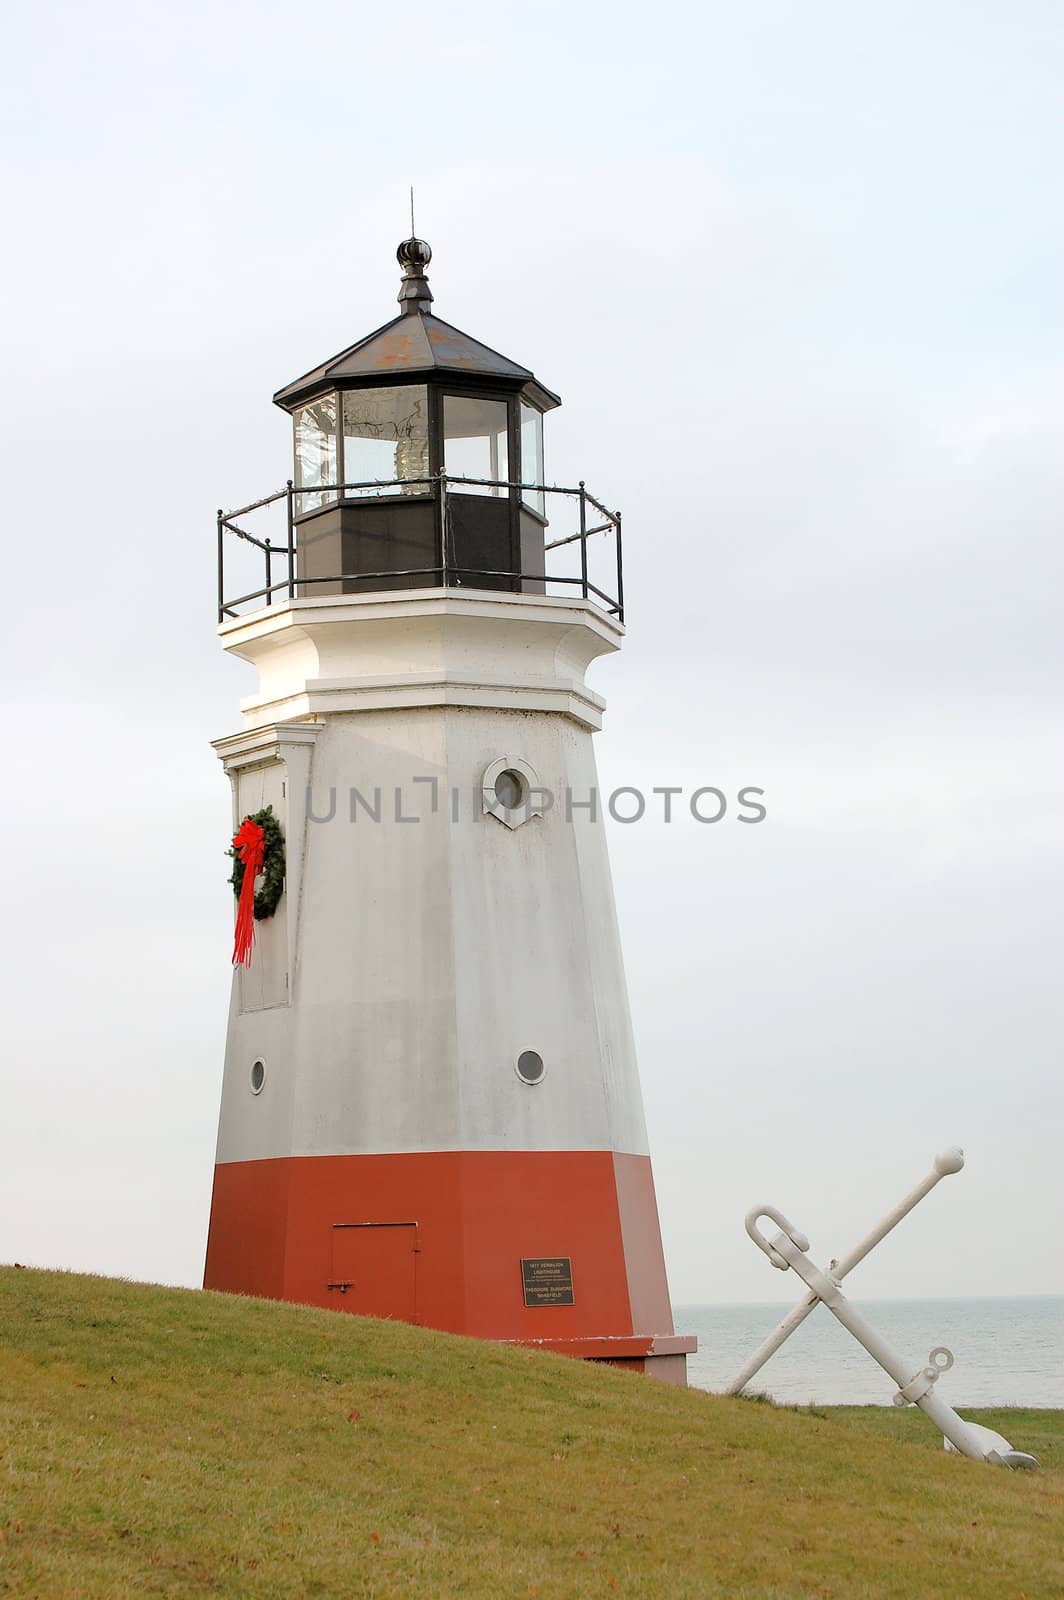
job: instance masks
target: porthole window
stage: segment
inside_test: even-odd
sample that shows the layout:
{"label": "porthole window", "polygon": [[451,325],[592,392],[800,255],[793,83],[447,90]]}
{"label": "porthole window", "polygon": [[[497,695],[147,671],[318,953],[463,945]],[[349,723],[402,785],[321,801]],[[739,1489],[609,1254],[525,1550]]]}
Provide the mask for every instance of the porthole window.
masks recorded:
{"label": "porthole window", "polygon": [[249,1079],[251,1092],[257,1096],[262,1091],[265,1081],[266,1071],[264,1062],[260,1057],[252,1063]]}
{"label": "porthole window", "polygon": [[528,793],[528,785],[522,774],[512,768],[506,768],[495,778],[494,787],[495,797],[506,810],[514,810],[524,803]]}
{"label": "porthole window", "polygon": [[524,1051],[518,1056],[516,1064],[516,1072],[521,1081],[527,1085],[534,1086],[541,1082],[545,1074],[545,1066],[542,1058],[536,1051]]}
{"label": "porthole window", "polygon": [[484,771],[482,781],[483,811],[512,831],[533,818],[543,818],[543,793],[538,775],[528,762],[516,755],[498,757]]}

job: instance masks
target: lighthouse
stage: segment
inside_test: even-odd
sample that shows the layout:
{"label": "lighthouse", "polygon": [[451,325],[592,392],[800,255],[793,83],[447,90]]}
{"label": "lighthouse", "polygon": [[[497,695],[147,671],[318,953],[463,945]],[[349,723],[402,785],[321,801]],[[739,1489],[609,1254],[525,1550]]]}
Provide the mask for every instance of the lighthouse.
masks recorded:
{"label": "lighthouse", "polygon": [[206,1288],[290,1300],[604,1361],[683,1384],[694,1339],[674,1333],[593,750],[605,703],[584,679],[589,663],[620,648],[624,635],[620,516],[587,487],[546,484],[543,417],[561,402],[532,372],[434,315],[427,243],[413,237],[400,244],[400,315],[273,396],[294,421],[294,470],[285,490],[218,518],[219,639],[258,674],[238,731],[214,742],[233,789],[233,832],[258,817],[272,840],[270,861],[248,858],[257,903],[252,942],[234,971],[205,1274]]}

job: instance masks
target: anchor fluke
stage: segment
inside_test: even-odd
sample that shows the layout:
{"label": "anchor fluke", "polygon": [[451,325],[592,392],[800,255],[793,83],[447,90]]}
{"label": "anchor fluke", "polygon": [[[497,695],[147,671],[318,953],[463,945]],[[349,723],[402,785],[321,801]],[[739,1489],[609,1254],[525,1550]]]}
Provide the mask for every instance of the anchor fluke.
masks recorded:
{"label": "anchor fluke", "polygon": [[[1039,1465],[1038,1459],[1031,1454],[1015,1450],[1001,1434],[985,1425],[968,1421],[965,1425],[985,1451],[984,1458],[988,1463],[1026,1470],[1036,1469]],[[944,1437],[944,1449],[951,1453],[961,1453],[949,1439]]]}

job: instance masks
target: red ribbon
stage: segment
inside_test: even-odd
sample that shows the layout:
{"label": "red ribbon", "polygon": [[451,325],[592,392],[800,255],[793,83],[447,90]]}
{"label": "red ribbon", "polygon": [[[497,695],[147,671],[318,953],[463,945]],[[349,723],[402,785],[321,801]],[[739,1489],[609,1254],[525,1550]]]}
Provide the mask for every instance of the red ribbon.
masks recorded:
{"label": "red ribbon", "polygon": [[238,902],[232,962],[234,966],[250,966],[254,934],[254,914],[255,880],[262,870],[265,846],[265,835],[263,827],[247,815],[233,839],[233,847],[244,868],[244,873]]}

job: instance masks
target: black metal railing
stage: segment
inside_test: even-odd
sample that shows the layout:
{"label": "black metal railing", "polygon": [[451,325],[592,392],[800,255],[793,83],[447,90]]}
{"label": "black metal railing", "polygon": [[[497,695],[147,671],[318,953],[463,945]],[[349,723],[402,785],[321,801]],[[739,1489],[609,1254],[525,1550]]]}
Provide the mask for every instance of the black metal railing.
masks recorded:
{"label": "black metal railing", "polygon": [[[576,489],[554,485],[524,484],[441,473],[430,477],[296,488],[291,479],[283,489],[240,508],[217,513],[218,622],[236,618],[257,601],[271,607],[277,594],[291,600],[315,584],[376,583],[425,577],[427,586],[475,586],[479,578],[534,585],[573,587],[623,623],[624,615],[621,512],[610,510],[587,490],[583,480]],[[390,492],[408,499],[420,487],[422,500],[438,497],[440,528],[439,559],[433,566],[373,572],[357,571],[310,577],[298,571],[300,515],[296,505],[311,495],[324,498],[314,510],[342,504],[372,503]],[[457,564],[454,556],[453,527],[449,511],[449,491],[461,487],[494,489],[512,495],[560,496],[576,520],[576,528],[544,543],[544,554],[578,545],[579,569],[576,573],[476,569]],[[239,540],[263,553],[265,582],[262,587],[235,595],[226,594],[226,557]],[[589,542],[602,535],[614,549],[610,572],[616,593],[612,596],[590,578]],[[237,521],[272,510],[284,514],[283,543],[250,530]],[[275,580],[275,562],[280,562],[283,576]],[[596,557],[602,545],[590,547]],[[601,519],[588,526],[595,513]],[[523,509],[536,512],[523,501]]]}

